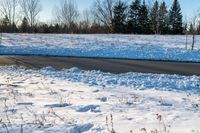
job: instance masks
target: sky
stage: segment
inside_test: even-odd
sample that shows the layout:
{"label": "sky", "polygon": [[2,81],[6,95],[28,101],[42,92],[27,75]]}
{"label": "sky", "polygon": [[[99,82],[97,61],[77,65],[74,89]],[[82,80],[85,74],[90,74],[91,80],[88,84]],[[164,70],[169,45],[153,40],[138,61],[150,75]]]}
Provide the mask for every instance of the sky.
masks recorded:
{"label": "sky", "polygon": [[[200,0],[179,0],[182,10],[184,18],[185,20],[185,17],[190,18],[192,15],[193,17],[194,12],[198,10],[199,9],[200,11]],[[52,20],[52,10],[56,5],[59,6],[60,6],[60,0],[41,0],[41,2],[43,9],[40,15],[40,20],[44,21],[48,21]],[[85,9],[89,8],[91,7],[94,0],[76,0],[76,2],[80,11],[80,13]],[[168,8],[171,7],[173,0],[165,0],[168,6]],[[124,0],[127,1],[133,1],[131,0]],[[148,1],[154,1],[152,0],[145,0]],[[164,0],[160,0],[158,1],[162,1]]]}
{"label": "sky", "polygon": [[[60,6],[61,4],[61,0],[41,0],[42,8],[42,12],[40,14],[40,20],[45,21],[50,21],[52,19],[53,9],[56,6]],[[76,0],[76,2],[80,11],[80,13],[85,9],[90,8],[92,5],[94,0]]]}

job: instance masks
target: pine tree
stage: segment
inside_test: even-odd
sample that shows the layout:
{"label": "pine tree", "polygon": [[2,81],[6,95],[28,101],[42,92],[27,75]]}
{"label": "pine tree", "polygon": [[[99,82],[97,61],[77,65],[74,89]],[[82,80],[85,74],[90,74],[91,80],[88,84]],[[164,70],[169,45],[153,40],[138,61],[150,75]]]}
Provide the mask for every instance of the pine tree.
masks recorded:
{"label": "pine tree", "polygon": [[18,29],[15,23],[12,23],[12,34],[14,32],[18,32]]}
{"label": "pine tree", "polygon": [[134,0],[130,6],[129,12],[128,23],[128,29],[127,29],[129,33],[133,33],[135,34],[139,33],[139,13],[141,6],[141,1],[139,0]]}
{"label": "pine tree", "polygon": [[20,31],[24,33],[29,32],[30,29],[27,18],[25,17],[24,17],[21,24],[20,29]]}
{"label": "pine tree", "polygon": [[116,3],[116,4],[113,9],[114,16],[112,21],[113,31],[115,33],[123,33],[125,32],[126,22],[127,15],[126,11],[127,7],[125,3],[120,0]]}
{"label": "pine tree", "polygon": [[140,10],[139,13],[139,26],[140,30],[139,33],[142,34],[147,34],[151,33],[150,22],[149,15],[148,14],[148,10],[146,4],[145,5],[145,0],[144,0]]}
{"label": "pine tree", "polygon": [[160,34],[167,34],[169,30],[168,26],[169,24],[168,25],[169,21],[168,14],[166,3],[163,1],[160,6],[159,11],[159,30]]}
{"label": "pine tree", "polygon": [[11,26],[10,27],[10,22],[7,15],[3,18],[2,23],[2,31],[5,32],[10,32]]}
{"label": "pine tree", "polygon": [[47,24],[43,24],[41,27],[42,31],[42,33],[50,33],[49,26]]}
{"label": "pine tree", "polygon": [[151,27],[154,34],[158,34],[159,32],[159,4],[157,0],[156,0],[151,10],[150,17],[151,23]]}
{"label": "pine tree", "polygon": [[169,14],[169,21],[171,34],[181,34],[183,33],[183,29],[182,24],[183,24],[182,19],[182,14],[180,5],[178,1],[179,0],[174,0],[174,1]]}
{"label": "pine tree", "polygon": [[55,26],[55,31],[53,32],[57,33],[61,33],[61,26],[59,24],[55,24],[54,28]]}

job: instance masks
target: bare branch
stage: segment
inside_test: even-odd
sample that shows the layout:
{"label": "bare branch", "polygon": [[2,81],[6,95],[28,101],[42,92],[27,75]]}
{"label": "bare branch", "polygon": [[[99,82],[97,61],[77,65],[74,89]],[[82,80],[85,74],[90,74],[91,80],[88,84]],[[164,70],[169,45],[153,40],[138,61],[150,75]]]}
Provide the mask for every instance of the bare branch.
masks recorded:
{"label": "bare branch", "polygon": [[33,27],[35,25],[38,14],[41,12],[42,8],[41,3],[40,5],[40,0],[21,0],[21,6],[23,14],[27,19],[28,20],[31,27]]}
{"label": "bare branch", "polygon": [[106,26],[110,28],[111,28],[112,18],[113,18],[113,14],[112,10],[115,2],[115,0],[97,0],[94,2],[94,6],[93,13],[95,18]]}
{"label": "bare branch", "polygon": [[57,11],[57,17],[58,21],[62,21],[60,22],[62,23],[68,26],[68,27],[72,26],[70,25],[74,23],[77,21],[79,14],[77,5],[75,1],[76,0],[63,0],[61,1],[61,5],[58,9],[57,7],[56,13]]}

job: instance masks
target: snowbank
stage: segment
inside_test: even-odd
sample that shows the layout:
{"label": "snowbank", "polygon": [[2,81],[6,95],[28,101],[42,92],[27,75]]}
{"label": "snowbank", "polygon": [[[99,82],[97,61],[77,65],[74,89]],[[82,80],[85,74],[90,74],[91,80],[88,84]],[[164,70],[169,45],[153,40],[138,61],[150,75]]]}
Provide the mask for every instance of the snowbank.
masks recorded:
{"label": "snowbank", "polygon": [[23,131],[23,133],[37,132],[44,133],[50,133],[54,132],[61,133],[65,132],[74,133],[86,132],[91,133],[104,133],[114,131],[122,133],[126,133],[130,132],[139,133],[142,131],[152,132],[151,131],[162,133],[168,132],[175,133],[199,133],[200,129],[199,125],[200,119],[200,92],[200,77],[194,76],[189,77],[173,75],[164,75],[133,73],[122,74],[118,75],[116,74],[104,73],[97,71],[84,71],[77,68],[61,71],[57,71],[50,67],[42,69],[38,71],[34,70],[28,70],[13,66],[8,67],[0,67],[0,132],[18,132]]}

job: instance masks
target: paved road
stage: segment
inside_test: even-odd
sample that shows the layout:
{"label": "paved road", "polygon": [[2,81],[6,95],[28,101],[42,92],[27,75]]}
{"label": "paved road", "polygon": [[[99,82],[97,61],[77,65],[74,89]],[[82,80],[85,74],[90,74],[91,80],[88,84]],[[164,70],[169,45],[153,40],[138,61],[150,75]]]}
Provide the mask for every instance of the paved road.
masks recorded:
{"label": "paved road", "polygon": [[61,57],[46,57],[26,56],[28,57],[22,56],[0,56],[0,66],[11,65],[20,65],[24,66],[28,68],[36,68],[36,69],[48,66],[51,66],[59,70],[64,68],[68,69],[74,67],[78,67],[84,70],[100,70],[104,72],[118,73],[133,72],[153,73],[157,73],[170,74],[191,75],[200,75],[200,63],[175,62],[150,61],[134,60],[111,59],[105,59],[83,58]]}

